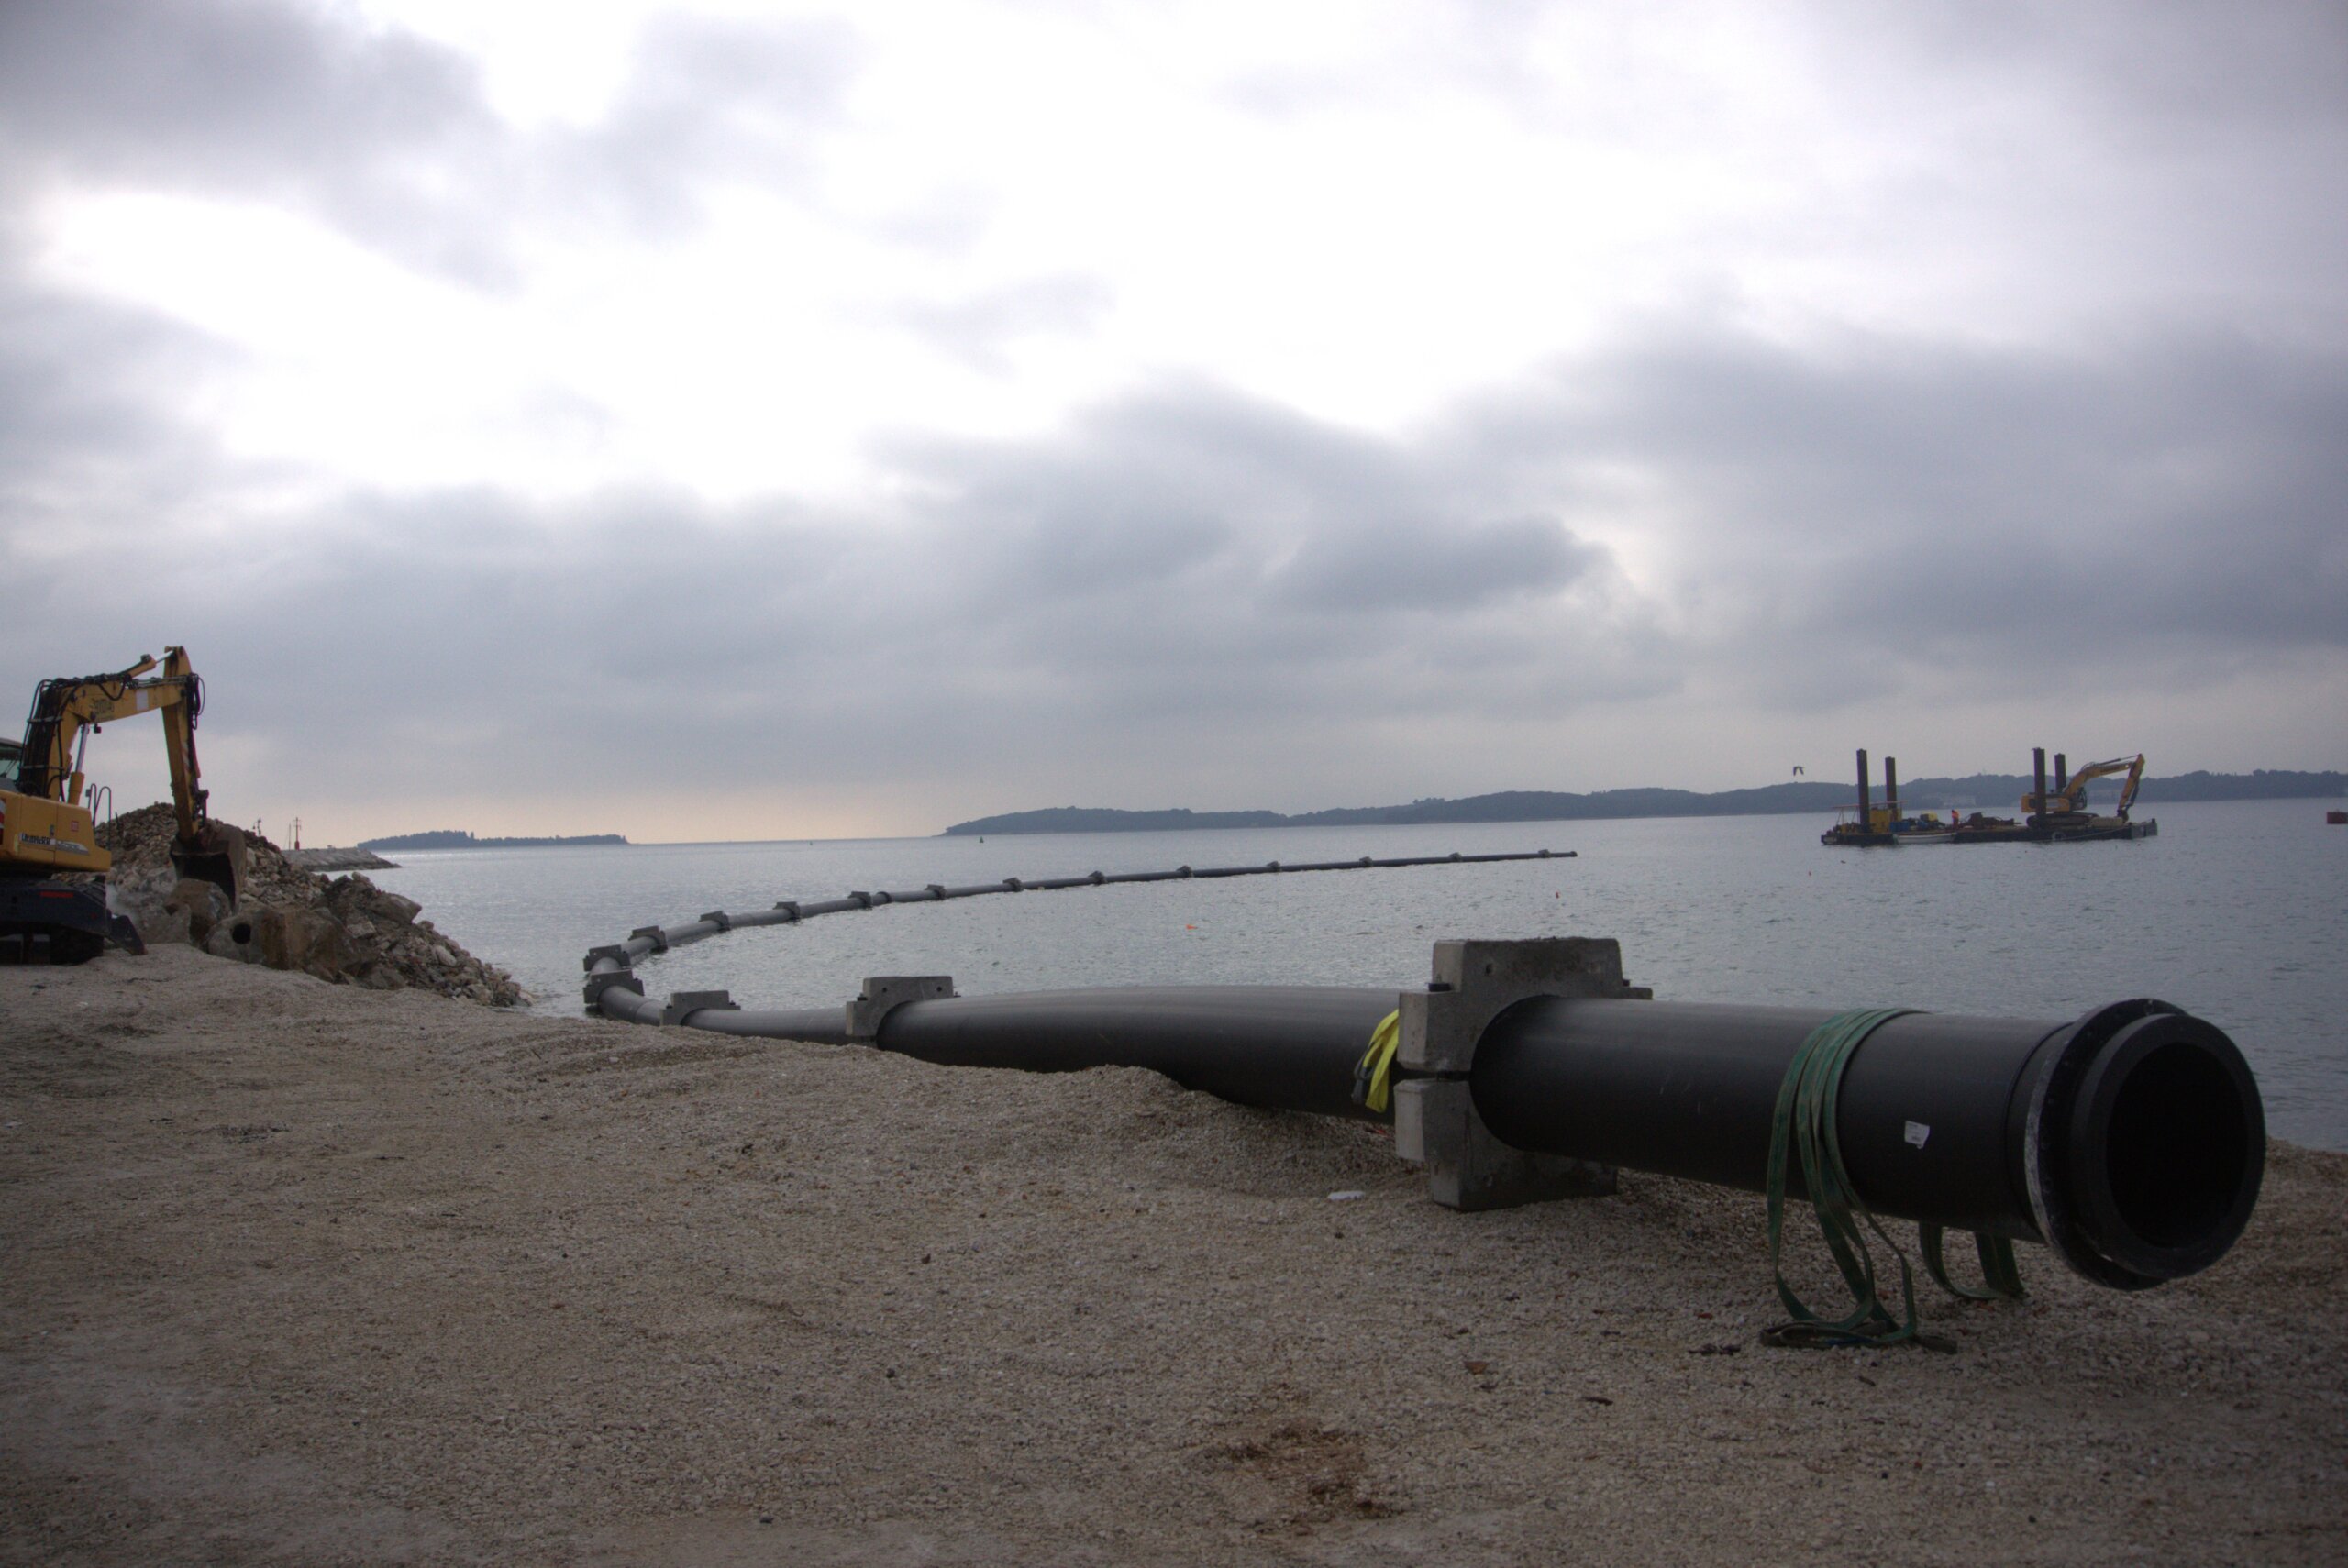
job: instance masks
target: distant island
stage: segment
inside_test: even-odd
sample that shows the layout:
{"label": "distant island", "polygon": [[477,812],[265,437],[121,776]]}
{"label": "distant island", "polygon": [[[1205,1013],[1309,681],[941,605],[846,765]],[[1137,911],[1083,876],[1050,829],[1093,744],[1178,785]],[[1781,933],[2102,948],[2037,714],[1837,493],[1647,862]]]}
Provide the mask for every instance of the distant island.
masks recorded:
{"label": "distant island", "polygon": [[[1506,791],[1458,799],[1426,798],[1403,805],[1333,809],[1293,814],[1267,811],[1195,812],[1181,808],[1140,811],[1070,806],[1005,813],[957,823],[945,830],[945,836],[1305,826],[1483,823],[1822,812],[1855,803],[1855,783],[1820,779],[1708,793],[1661,788],[1635,788],[1592,792]],[[2336,798],[2348,793],[2348,773],[2260,770],[2248,774],[2192,773],[2143,780],[2137,798],[2138,806],[2171,802],[2292,798]],[[1900,804],[1910,809],[2011,812],[2032,783],[2028,776],[1981,774],[1959,778],[1927,778],[1900,781]],[[2090,801],[2105,806],[2117,798],[2119,782],[2099,779],[2089,787]]]}
{"label": "distant island", "polygon": [[534,837],[475,837],[471,833],[460,830],[437,830],[360,841],[359,848],[376,851],[399,851],[466,848],[526,848],[592,845],[626,845],[628,841],[621,834]]}

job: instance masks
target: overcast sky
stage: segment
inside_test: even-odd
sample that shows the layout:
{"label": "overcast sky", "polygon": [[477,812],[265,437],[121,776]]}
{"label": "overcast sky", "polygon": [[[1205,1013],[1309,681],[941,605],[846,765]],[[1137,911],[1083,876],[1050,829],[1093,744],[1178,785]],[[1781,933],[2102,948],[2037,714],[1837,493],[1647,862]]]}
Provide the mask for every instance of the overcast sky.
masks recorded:
{"label": "overcast sky", "polygon": [[[2348,6],[2315,4],[1541,4],[1534,0],[661,6],[624,0],[0,0],[0,701],[183,642],[209,682],[203,758],[219,814],[320,844],[433,826],[688,839],[930,833],[968,815],[1053,804],[1305,809],[1509,789],[1721,788],[1844,772],[1861,745],[1918,776],[2145,750],[2154,773],[2348,763]],[[92,767],[128,805],[161,790],[160,736],[127,723],[95,742]]]}

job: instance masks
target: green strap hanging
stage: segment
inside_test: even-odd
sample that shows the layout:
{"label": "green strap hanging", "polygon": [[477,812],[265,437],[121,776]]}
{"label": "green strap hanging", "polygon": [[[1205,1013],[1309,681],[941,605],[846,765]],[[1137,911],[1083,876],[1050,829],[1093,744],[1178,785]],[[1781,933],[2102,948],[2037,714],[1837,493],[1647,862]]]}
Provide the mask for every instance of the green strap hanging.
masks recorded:
{"label": "green strap hanging", "polygon": [[1920,1247],[1928,1274],[1944,1289],[1959,1298],[1979,1301],[2023,1299],[2025,1294],[2010,1240],[1977,1232],[1974,1237],[1985,1283],[1982,1287],[1966,1286],[1954,1282],[1947,1272],[1943,1253],[1944,1228],[1938,1225],[1919,1223]]}
{"label": "green strap hanging", "polygon": [[[1777,1290],[1790,1320],[1764,1331],[1764,1343],[1811,1348],[1913,1342],[1933,1349],[1954,1350],[1953,1342],[1920,1331],[1912,1271],[1905,1252],[1884,1231],[1853,1188],[1840,1154],[1837,1112],[1842,1073],[1860,1045],[1882,1024],[1917,1010],[1876,1008],[1838,1013],[1813,1031],[1797,1050],[1781,1084],[1773,1118],[1766,1187],[1770,1253]],[[1839,1319],[1827,1319],[1803,1303],[1787,1282],[1782,1268],[1783,1226],[1789,1150],[1800,1157],[1804,1184],[1826,1243],[1854,1298],[1853,1309]],[[2010,1242],[1977,1235],[1987,1288],[1959,1287],[1949,1279],[1943,1256],[1943,1227],[1920,1225],[1920,1244],[1930,1276],[1954,1294],[1968,1299],[2020,1298],[2022,1290]],[[1874,1259],[1866,1237],[1870,1231],[1890,1250],[1899,1264],[1901,1311],[1896,1318],[1879,1293]]]}

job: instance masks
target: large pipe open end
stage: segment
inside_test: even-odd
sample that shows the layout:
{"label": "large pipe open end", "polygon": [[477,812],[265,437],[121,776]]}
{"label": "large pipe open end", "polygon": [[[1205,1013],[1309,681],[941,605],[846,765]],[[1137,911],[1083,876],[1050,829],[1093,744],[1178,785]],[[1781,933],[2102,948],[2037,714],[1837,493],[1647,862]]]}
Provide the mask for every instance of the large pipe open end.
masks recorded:
{"label": "large pipe open end", "polygon": [[2232,1247],[2250,1220],[2260,1188],[2266,1147],[2263,1108],[2254,1079],[2238,1048],[2224,1032],[2165,1003],[2143,999],[2099,1009],[2046,1043],[2031,1088],[2025,1132],[2025,1176],[2038,1229],[2073,1268],[2105,1284],[2127,1289],[2178,1278],[2210,1266]]}
{"label": "large pipe open end", "polygon": [[[2140,999],[2099,1008],[2072,1022],[1911,1013],[1878,1026],[1852,1055],[1841,1079],[1836,1121],[1840,1154],[1858,1197],[1877,1214],[2047,1244],[2074,1271],[2108,1286],[2133,1289],[2193,1274],[2219,1261],[2240,1236],[2256,1202],[2266,1147],[2258,1090],[2238,1049],[2221,1031],[2164,1002]],[[1478,1047],[1471,1081],[1476,1109],[1495,1136],[1515,1148],[1756,1190],[1765,1187],[1774,1109],[1786,1072],[1807,1037],[1835,1015],[1820,1010],[1589,999],[1530,999],[1500,1014]],[[1789,1173],[1789,1193],[1806,1197],[1799,1170]]]}

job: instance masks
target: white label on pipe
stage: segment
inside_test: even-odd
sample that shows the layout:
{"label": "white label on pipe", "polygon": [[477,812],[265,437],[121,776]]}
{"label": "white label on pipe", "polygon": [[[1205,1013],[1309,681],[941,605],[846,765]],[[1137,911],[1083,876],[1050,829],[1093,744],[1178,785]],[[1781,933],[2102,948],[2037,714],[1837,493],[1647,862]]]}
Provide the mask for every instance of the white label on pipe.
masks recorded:
{"label": "white label on pipe", "polygon": [[1920,1150],[1924,1147],[1931,1132],[1929,1125],[1911,1121],[1905,1122],[1904,1135],[1906,1143]]}

